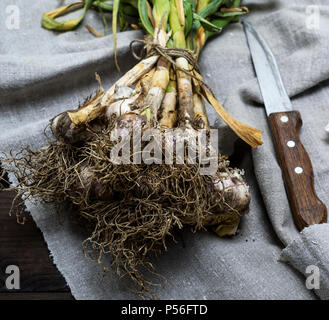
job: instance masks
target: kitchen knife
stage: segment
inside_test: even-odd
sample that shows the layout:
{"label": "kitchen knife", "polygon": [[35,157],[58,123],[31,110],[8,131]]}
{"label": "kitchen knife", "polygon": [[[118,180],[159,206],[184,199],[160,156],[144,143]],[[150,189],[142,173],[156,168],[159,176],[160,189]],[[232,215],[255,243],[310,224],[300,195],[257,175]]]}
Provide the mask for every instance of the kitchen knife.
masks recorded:
{"label": "kitchen knife", "polygon": [[314,177],[313,170],[310,158],[301,141],[300,142],[299,132],[302,125],[302,121],[300,113],[292,108],[292,104],[286,91],[274,56],[268,44],[249,22],[243,21],[244,28],[261,92],[263,97],[265,107],[273,137],[274,143],[280,163],[287,193],[296,226],[300,230],[311,225],[326,222],[327,218],[327,208],[320,200],[317,195],[314,188]]}

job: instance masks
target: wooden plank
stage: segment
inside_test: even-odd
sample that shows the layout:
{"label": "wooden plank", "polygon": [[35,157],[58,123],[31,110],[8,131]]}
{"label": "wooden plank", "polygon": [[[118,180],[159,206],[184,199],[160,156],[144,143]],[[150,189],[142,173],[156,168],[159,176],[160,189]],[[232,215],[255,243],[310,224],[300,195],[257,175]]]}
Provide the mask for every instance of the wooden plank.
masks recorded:
{"label": "wooden plank", "polygon": [[70,291],[64,279],[53,263],[49,255],[49,251],[44,240],[41,232],[37,227],[30,216],[24,225],[17,224],[15,216],[8,215],[15,192],[3,191],[0,194],[0,294],[6,292],[6,295],[14,293],[9,292],[5,286],[5,280],[8,276],[5,272],[7,265],[17,265],[20,269],[20,284],[21,288],[18,294],[16,290],[15,294],[18,295],[24,292],[59,292],[66,293],[70,296]]}

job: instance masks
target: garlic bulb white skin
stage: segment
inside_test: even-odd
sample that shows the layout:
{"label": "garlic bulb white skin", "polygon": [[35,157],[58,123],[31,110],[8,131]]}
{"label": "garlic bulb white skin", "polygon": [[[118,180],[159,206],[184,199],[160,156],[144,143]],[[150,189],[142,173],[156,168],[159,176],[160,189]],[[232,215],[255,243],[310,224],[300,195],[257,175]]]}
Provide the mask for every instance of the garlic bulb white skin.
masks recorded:
{"label": "garlic bulb white skin", "polygon": [[132,97],[134,98],[125,99],[116,101],[112,103],[111,104],[111,105],[107,107],[105,112],[105,116],[107,119],[111,119],[112,115],[117,115],[115,116],[119,117],[131,111],[131,107],[137,97]]}
{"label": "garlic bulb white skin", "polygon": [[77,171],[79,174],[79,178],[77,186],[77,190],[82,191],[89,191],[89,192],[91,196],[101,200],[107,200],[111,199],[113,195],[111,190],[107,189],[105,185],[98,183],[95,179],[95,174],[91,168],[85,163],[83,163],[78,166]]}
{"label": "garlic bulb white skin", "polygon": [[119,86],[117,87],[116,88],[114,94],[111,99],[111,102],[114,102],[120,100],[128,99],[132,97],[135,94],[133,89],[129,87],[123,86]]}
{"label": "garlic bulb white skin", "polygon": [[[215,189],[221,194],[223,194],[224,202],[232,209],[242,213],[248,210],[251,197],[250,198],[249,188],[242,178],[242,174],[237,170],[230,174],[226,173],[221,173],[220,179],[214,177],[213,182]],[[205,219],[204,226],[213,226],[215,233],[221,237],[232,235],[236,233],[240,221],[239,217],[234,220],[222,223],[222,216],[223,212],[219,212],[218,214],[210,215]]]}
{"label": "garlic bulb white skin", "polygon": [[244,181],[240,173],[235,171],[234,174],[230,176],[226,173],[222,173],[222,180],[215,180],[214,182],[215,188],[219,190],[220,192],[224,192],[224,196],[225,200],[231,208],[238,210],[242,210],[248,207],[250,200],[249,188]]}

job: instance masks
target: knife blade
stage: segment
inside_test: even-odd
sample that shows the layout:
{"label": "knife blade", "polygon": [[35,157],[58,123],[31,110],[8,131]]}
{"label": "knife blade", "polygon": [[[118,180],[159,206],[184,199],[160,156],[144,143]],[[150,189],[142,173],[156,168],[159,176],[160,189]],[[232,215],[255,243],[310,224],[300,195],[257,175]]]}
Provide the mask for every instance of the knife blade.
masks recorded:
{"label": "knife blade", "polygon": [[284,86],[276,60],[268,44],[249,22],[243,20],[243,25],[252,59],[269,122],[272,133],[274,143],[279,160],[288,198],[296,226],[300,230],[308,226],[315,224],[323,223],[327,221],[327,208],[317,195],[314,186],[314,175],[311,161],[307,152],[300,139],[299,131],[302,125],[302,119],[299,111],[293,109],[290,99]]}

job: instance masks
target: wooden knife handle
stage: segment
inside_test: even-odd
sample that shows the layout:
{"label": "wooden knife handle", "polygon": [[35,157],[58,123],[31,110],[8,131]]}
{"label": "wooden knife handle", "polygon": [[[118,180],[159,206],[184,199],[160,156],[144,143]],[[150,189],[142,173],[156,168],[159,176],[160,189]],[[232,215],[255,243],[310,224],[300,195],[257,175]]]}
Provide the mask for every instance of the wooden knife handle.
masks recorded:
{"label": "wooden knife handle", "polygon": [[321,201],[316,194],[314,187],[314,177],[312,165],[310,158],[308,154],[300,140],[299,133],[302,123],[301,114],[297,111],[289,111],[291,112],[274,113],[269,115],[269,120],[272,131],[274,142],[279,158],[288,197],[296,226],[300,230],[313,224],[323,223],[327,221],[327,208]]}

